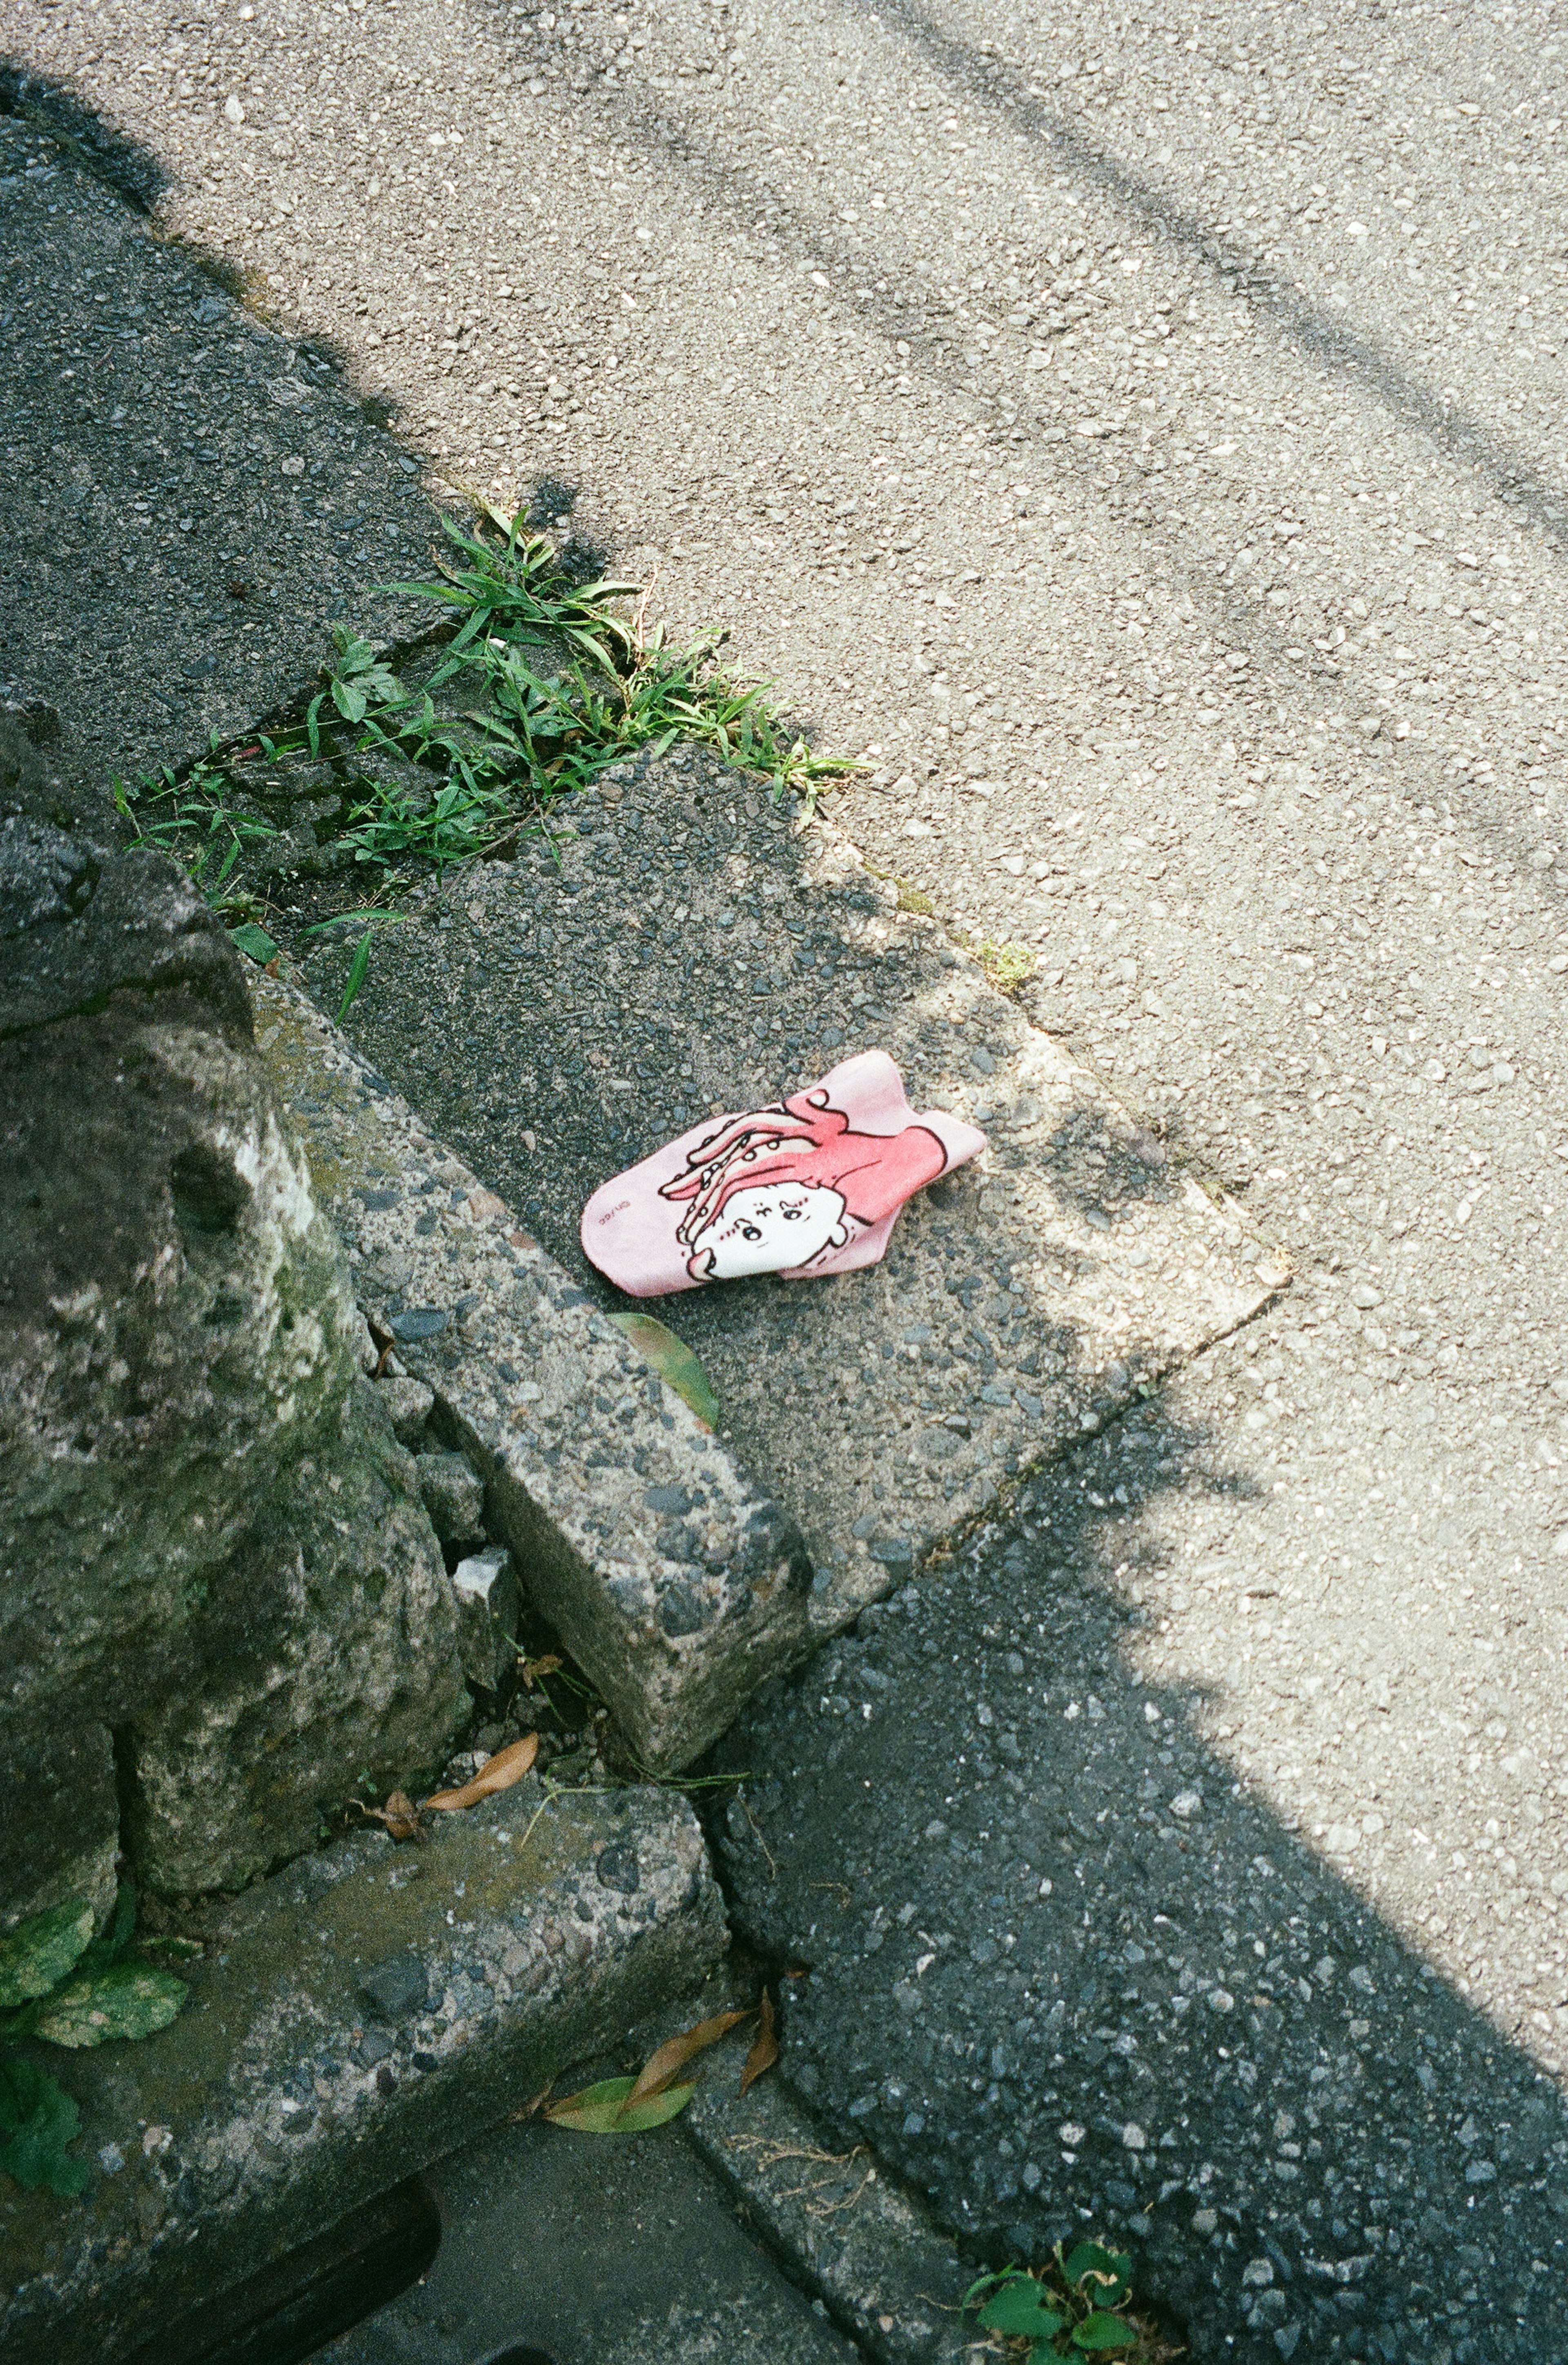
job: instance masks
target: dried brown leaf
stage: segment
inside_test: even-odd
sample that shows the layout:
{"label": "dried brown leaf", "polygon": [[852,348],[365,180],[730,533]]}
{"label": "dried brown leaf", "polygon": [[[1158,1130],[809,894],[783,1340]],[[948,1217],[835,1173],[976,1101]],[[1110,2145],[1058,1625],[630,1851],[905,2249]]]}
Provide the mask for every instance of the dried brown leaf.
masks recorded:
{"label": "dried brown leaf", "polygon": [[540,1739],[536,1732],[496,1753],[469,1782],[457,1788],[434,1794],[423,1802],[427,1810],[447,1811],[465,1809],[511,1787],[530,1770],[538,1754]]}
{"label": "dried brown leaf", "polygon": [[394,1842],[418,1841],[425,1835],[421,1813],[406,1793],[398,1789],[390,1793],[384,1807],[369,1806],[359,1800],[353,1802],[366,1818],[381,1822]]}
{"label": "dried brown leaf", "polygon": [[548,1653],[535,1658],[525,1658],[521,1661],[519,1670],[526,1688],[532,1690],[536,1681],[547,1675],[559,1671],[564,1663],[559,1654]]}
{"label": "dried brown leaf", "polygon": [[664,2090],[696,2056],[718,2041],[741,2022],[752,2016],[748,2012],[734,2011],[711,2016],[663,2044],[644,2066],[628,2098],[628,2108]]}
{"label": "dried brown leaf", "polygon": [[758,2028],[742,2072],[740,2092],[744,2095],[754,2083],[778,2061],[780,2050],[777,2035],[771,1996],[765,1988],[760,2000]]}

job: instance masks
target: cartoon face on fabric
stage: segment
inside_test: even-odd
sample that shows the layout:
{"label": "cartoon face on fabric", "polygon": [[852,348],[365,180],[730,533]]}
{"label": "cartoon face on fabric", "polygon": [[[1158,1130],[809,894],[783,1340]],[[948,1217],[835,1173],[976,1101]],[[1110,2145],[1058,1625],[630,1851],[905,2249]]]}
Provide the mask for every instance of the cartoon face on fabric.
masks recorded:
{"label": "cartoon face on fabric", "polygon": [[745,1115],[724,1117],[692,1131],[596,1192],[584,1212],[580,1236],[588,1257],[626,1292],[642,1297],[769,1272],[795,1280],[847,1271],[881,1257],[901,1208],[917,1190],[985,1148],[984,1135],[950,1115],[911,1110],[897,1069],[887,1054],[872,1050],[843,1062],[817,1085]]}
{"label": "cartoon face on fabric", "polygon": [[846,1246],[849,1237],[845,1199],[831,1186],[803,1182],[739,1188],[697,1235],[689,1268],[695,1279],[724,1279],[807,1266],[824,1250]]}

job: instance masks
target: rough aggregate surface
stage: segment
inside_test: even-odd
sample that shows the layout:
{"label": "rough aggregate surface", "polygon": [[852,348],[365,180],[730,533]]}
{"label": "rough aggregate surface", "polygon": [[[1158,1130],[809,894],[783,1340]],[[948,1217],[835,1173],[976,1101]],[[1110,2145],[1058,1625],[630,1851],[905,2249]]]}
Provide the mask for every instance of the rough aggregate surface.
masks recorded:
{"label": "rough aggregate surface", "polygon": [[66,2214],[53,2196],[7,2184],[0,2196],[0,2230],[7,2268],[0,2330],[16,2365],[68,2365],[131,2354],[140,2340],[162,2337],[192,2309],[498,2120],[571,2063],[713,1972],[726,1945],[721,1908],[690,1808],[650,1789],[547,1799],[531,1777],[503,1795],[443,1822],[426,1848],[399,1850],[379,1831],[349,1837],[213,1910],[206,1959],[186,1968],[192,1996],[179,2018],[148,2042],[50,2058],[82,2114],[94,2180]]}
{"label": "rough aggregate surface", "polygon": [[[804,1286],[767,1278],[683,1294],[658,1309],[704,1361],[724,1438],[801,1523],[816,1565],[812,1620],[835,1628],[998,1496],[998,1489],[1265,1304],[1289,1270],[1222,1199],[1215,1205],[1081,1067],[989,982],[980,968],[830,830],[805,827],[765,786],[691,750],[611,768],[515,861],[474,864],[410,898],[392,957],[378,960],[345,1022],[355,1043],[516,1205],[582,1289],[610,1308],[628,1306],[579,1246],[579,1212],[596,1187],[701,1117],[752,1109],[813,1082],[856,1051],[876,1046],[896,1059],[915,1105],[946,1109],[989,1129],[980,1159],[915,1196],[877,1267]],[[329,1006],[348,953],[305,938],[303,971]]]}
{"label": "rough aggregate surface", "polygon": [[1204,1438],[1151,1407],[1028,1489],[1014,1521],[878,1608],[790,1684],[770,1686],[715,1760],[750,1777],[722,1816],[721,1868],[744,1936],[811,1975],[784,1981],[789,2075],[844,2143],[863,2140],[987,2254],[1036,2258],[1061,2236],[1113,2228],[1134,2247],[1143,2289],[1176,2311],[1198,2357],[1536,2358],[1559,2337],[1568,2116],[1557,2084],[1461,1998],[1309,1843],[1234,1776],[1212,1699],[1137,1667],[1146,1614],[1133,1604],[1138,1514],[1181,1492],[1225,1499],[1235,1475],[1214,1466]]}
{"label": "rough aggregate surface", "polygon": [[[1167,1389],[1159,1424],[1184,1445],[1151,1498],[1126,1430],[1079,1471],[1116,1603],[1095,1696],[1156,1684],[1210,1784],[1309,1885],[1375,1983],[1384,1961],[1353,1917],[1374,1914],[1407,1987],[1380,2032],[1388,2151],[1413,2143],[1400,2245],[1425,2182],[1434,2292],[1390,2314],[1391,2253],[1308,2319],[1261,2238],[1208,2249],[1216,2294],[1282,2317],[1239,2333],[1234,2353],[1319,2355],[1507,2355],[1491,2293],[1521,2293],[1539,2349],[1562,2347],[1562,2313],[1515,2163],[1470,2181],[1415,2128],[1422,2034],[1461,2046],[1468,2153],[1565,2054],[1563,1483],[1562,1012],[1568,948],[1561,896],[1564,733],[1562,28],[1550,7],[1225,6],[1194,24],[1092,8],[1056,20],[998,5],[496,10],[437,1],[310,14],[284,1],[197,28],[151,0],[20,12],[17,42],[164,160],[160,217],[257,269],[267,299],[335,341],[432,454],[508,496],[538,487],[686,617],[735,622],[737,655],[876,772],[840,808],[869,857],[927,891],[944,918],[1037,952],[1030,1014],[1068,1038],[1172,1149],[1208,1163],[1294,1251],[1304,1280],[1288,1301]],[[850,1854],[868,1800],[909,1770],[873,1716],[854,1783],[791,1742],[778,1761],[823,1784],[812,1845]],[[1020,1657],[1062,1587],[1019,1531],[974,1574]],[[812,2046],[871,2060],[864,2022],[891,2022],[880,1950],[811,2003]],[[930,2146],[1024,2183],[980,2094],[934,2083]],[[1344,2121],[1326,2148],[1356,2162],[1337,2264],[1370,2254],[1367,2152]],[[1007,2045],[1007,2007],[977,1981],[944,2010],[954,2045]],[[983,1930],[1001,1884],[972,1865],[941,1928]],[[952,1669],[928,1700],[934,1759],[965,1754]],[[860,1877],[895,1921],[914,1833],[886,1829],[887,1871]],[[797,1947],[823,1905],[791,1887],[773,1923]],[[1087,1973],[1107,1987],[1126,1939],[1089,1931]],[[1264,1964],[1288,1954],[1290,1913],[1258,1905]],[[946,1663],[973,1655],[967,1620],[932,1631]],[[1014,2205],[988,2185],[983,2212],[999,2242]]]}

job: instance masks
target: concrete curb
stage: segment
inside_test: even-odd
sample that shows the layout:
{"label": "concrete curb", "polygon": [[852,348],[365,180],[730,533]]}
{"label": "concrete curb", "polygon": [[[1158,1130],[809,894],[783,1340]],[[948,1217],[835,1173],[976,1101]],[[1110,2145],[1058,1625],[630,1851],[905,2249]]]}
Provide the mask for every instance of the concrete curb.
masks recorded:
{"label": "concrete curb", "polygon": [[531,1595],[611,1708],[640,1763],[657,1773],[687,1765],[726,1728],[756,1685],[808,1649],[811,1565],[798,1528],[468,1168],[443,1148],[311,1003],[286,983],[258,974],[254,985],[259,1045],[281,1099],[303,1133],[316,1190],[344,1230],[361,1307],[436,1398],[436,1424],[486,1476],[487,1527],[511,1546]]}
{"label": "concrete curb", "polygon": [[[731,1449],[800,1522],[816,1568],[810,1616],[817,1635],[840,1629],[993,1504],[1012,1478],[1050,1458],[1259,1310],[1290,1275],[1231,1203],[1209,1197],[1089,1072],[992,985],[980,964],[833,830],[800,817],[762,781],[688,747],[612,767],[558,814],[558,834],[522,844],[514,861],[476,863],[418,889],[352,1012],[353,1037],[434,1126],[512,1199],[584,1294],[608,1306],[616,1294],[581,1258],[577,1214],[599,1182],[705,1113],[752,1108],[874,1044],[898,1059],[914,1104],[950,1109],[984,1127],[991,1145],[979,1164],[941,1178],[908,1205],[881,1263],[835,1280],[785,1284],[769,1276],[684,1294],[664,1311],[709,1371]],[[343,951],[319,948],[305,963],[322,999],[342,977]]]}
{"label": "concrete curb", "polygon": [[780,2076],[773,2076],[739,2099],[728,2080],[706,2079],[683,2117],[689,2137],[734,2193],[771,2247],[789,2262],[800,2282],[815,2292],[876,2365],[959,2365],[978,2337],[974,2319],[961,2315],[960,2299],[971,2278],[951,2241],[936,2231],[894,2177],[877,2163],[868,2149],[839,2155]]}
{"label": "concrete curb", "polygon": [[465,1815],[450,1817],[427,1846],[397,1848],[379,1832],[350,1838],[300,1862],[231,1904],[180,2018],[150,2041],[73,2056],[39,2048],[81,2108],[95,2171],[85,2197],[71,2202],[6,2184],[0,2196],[1,2348],[9,2365],[108,2365],[179,2316],[522,2104],[562,2069],[711,1974],[727,1939],[697,1822],[684,1799],[648,1790],[544,1797],[532,1779]]}

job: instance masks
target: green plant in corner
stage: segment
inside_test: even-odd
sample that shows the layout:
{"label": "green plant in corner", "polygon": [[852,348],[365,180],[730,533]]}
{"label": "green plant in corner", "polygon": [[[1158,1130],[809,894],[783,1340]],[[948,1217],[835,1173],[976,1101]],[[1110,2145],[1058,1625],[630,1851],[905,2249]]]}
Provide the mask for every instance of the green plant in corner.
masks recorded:
{"label": "green plant in corner", "polygon": [[331,629],[339,661],[328,670],[328,687],[312,701],[307,714],[307,738],[312,756],[319,754],[319,713],[327,699],[347,723],[362,723],[373,701],[387,712],[409,702],[409,693],[372,644],[353,633],[348,627],[337,623]]}
{"label": "green plant in corner", "polygon": [[1036,2272],[1014,2265],[980,2278],[965,2295],[964,2306],[978,2309],[979,2324],[1040,2365],[1047,2359],[1103,2356],[1121,2360],[1121,2365],[1154,2365],[1174,2354],[1150,2327],[1132,2315],[1131,2258],[1089,2239],[1069,2247],[1058,2242],[1047,2266]]}
{"label": "green plant in corner", "polygon": [[226,803],[222,768],[203,759],[182,776],[170,766],[129,783],[117,775],[110,782],[115,808],[134,830],[131,850],[165,854],[183,864],[210,906],[220,913],[247,912],[252,898],[230,886],[232,875],[249,847],[279,835],[272,823]]}
{"label": "green plant in corner", "polygon": [[1037,957],[1027,946],[1014,942],[997,944],[986,940],[975,947],[976,955],[991,983],[1003,994],[1014,994],[1030,979],[1037,965]]}
{"label": "green plant in corner", "polygon": [[[132,1955],[136,1911],[135,1888],[122,1881],[109,1929],[96,1937],[93,1907],[75,1901],[60,1904],[25,1921],[0,1941],[0,2046],[32,2038],[73,2050],[118,2039],[133,2040],[151,2035],[175,2018],[188,1994],[185,1983],[168,1970]],[[77,2107],[51,2075],[27,2054],[0,2052],[0,2169],[28,2189],[46,2188],[62,2198],[79,2194],[88,2179],[87,2163],[68,2154],[81,2129]]]}

